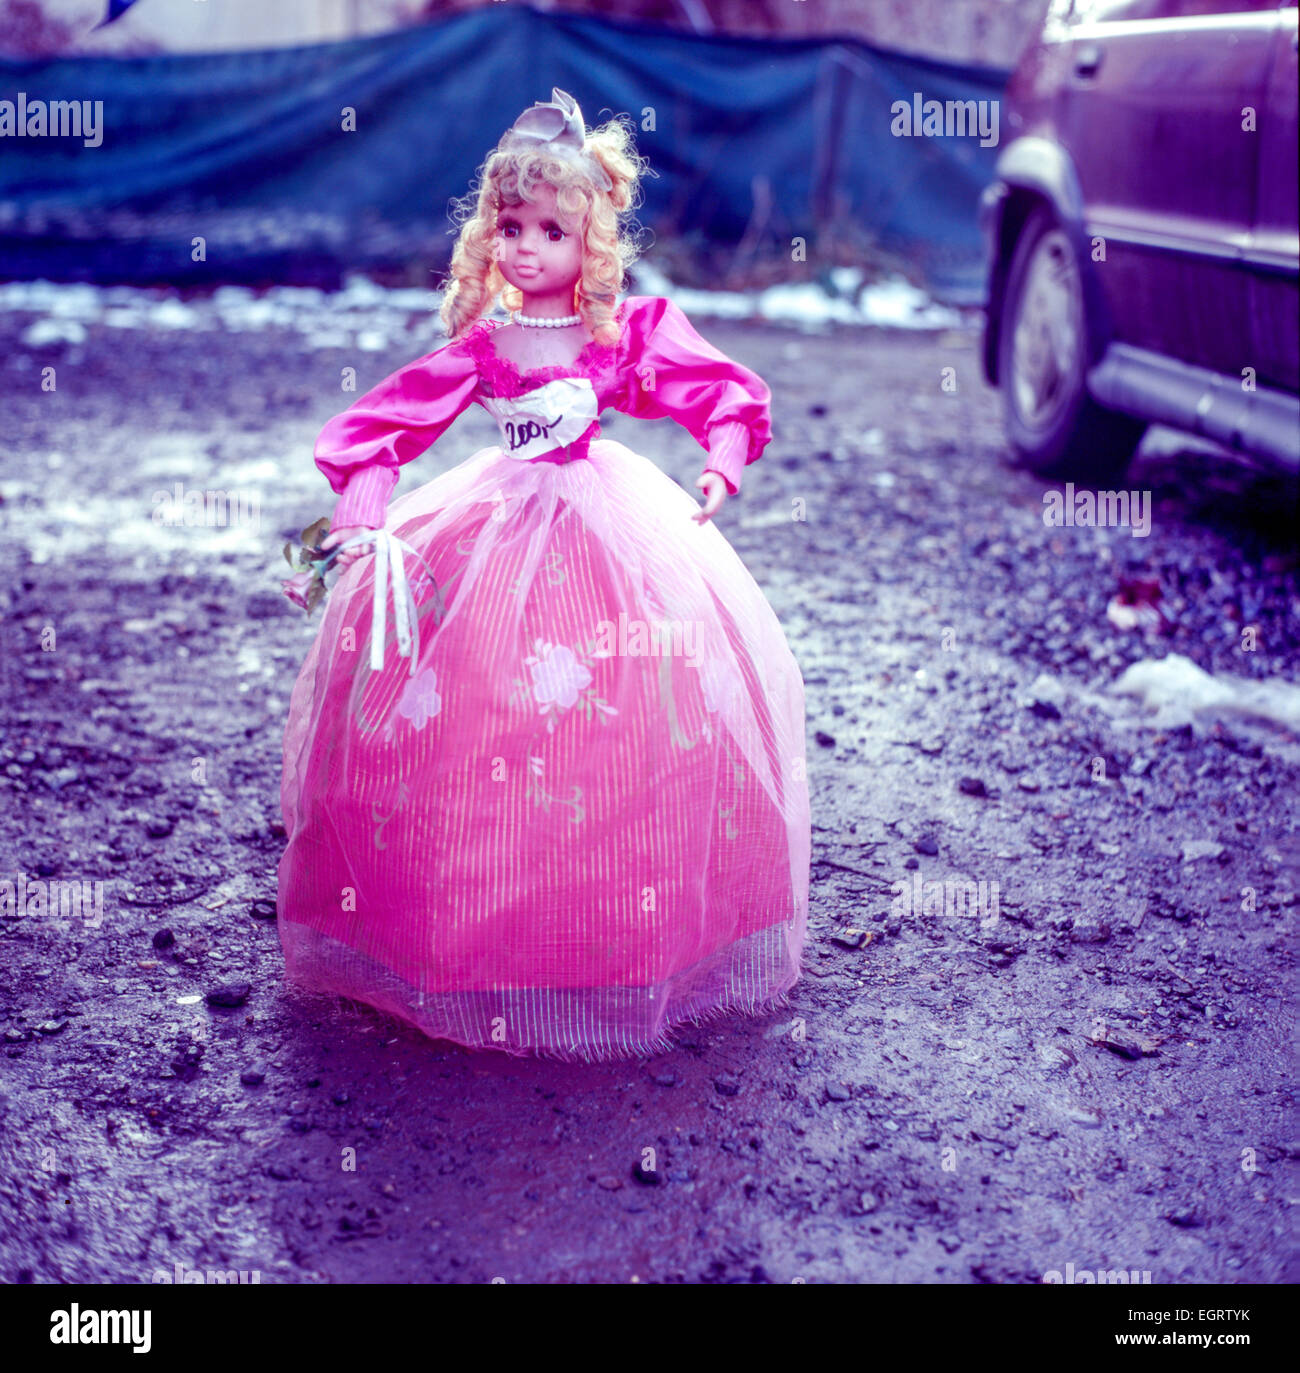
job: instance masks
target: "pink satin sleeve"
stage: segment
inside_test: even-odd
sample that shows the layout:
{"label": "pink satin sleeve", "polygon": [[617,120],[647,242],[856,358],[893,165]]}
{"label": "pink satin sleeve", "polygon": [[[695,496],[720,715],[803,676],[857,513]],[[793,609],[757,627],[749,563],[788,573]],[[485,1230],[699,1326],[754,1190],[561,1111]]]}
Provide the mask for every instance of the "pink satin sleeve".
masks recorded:
{"label": "pink satin sleeve", "polygon": [[753,372],[731,359],[700,337],[677,305],[658,297],[629,297],[625,320],[626,384],[615,408],[642,419],[671,418],[684,427],[710,454],[705,470],[721,473],[732,496],[739,492],[743,469],[758,458],[771,438],[769,387]]}
{"label": "pink satin sleeve", "polygon": [[340,498],[331,517],[331,529],[353,526],[383,528],[388,499],[399,478],[398,467],[423,453],[471,402],[478,378],[474,360],[462,343],[452,343],[393,372],[322,428],[314,447],[314,460]]}

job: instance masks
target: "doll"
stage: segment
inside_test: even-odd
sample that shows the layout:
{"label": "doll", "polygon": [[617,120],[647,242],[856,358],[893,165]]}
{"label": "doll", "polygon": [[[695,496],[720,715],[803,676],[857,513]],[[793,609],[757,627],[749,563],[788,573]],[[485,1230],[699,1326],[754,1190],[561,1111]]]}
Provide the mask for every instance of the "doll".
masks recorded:
{"label": "doll", "polygon": [[[387,377],[321,430],[314,457],[338,498],[325,544],[342,568],[292,693],[284,744],[282,806],[288,841],[279,869],[279,925],[288,979],[308,989],[358,999],[461,1046],[587,1062],[668,1049],[674,1026],[782,1006],[798,977],[807,918],[810,842],[802,677],[773,610],[712,518],[770,439],[769,392],[761,379],[705,342],[667,299],[618,295],[634,249],[628,228],[643,164],[619,119],[588,133],[574,99],[559,89],[519,117],[487,159],[463,210],[441,313],[450,342]],[[702,507],[648,458],[599,435],[606,406],[643,419],[674,418],[707,450]],[[501,441],[389,504],[401,465],[423,453],[471,403],[494,416]],[[512,322],[488,317],[499,300]]]}

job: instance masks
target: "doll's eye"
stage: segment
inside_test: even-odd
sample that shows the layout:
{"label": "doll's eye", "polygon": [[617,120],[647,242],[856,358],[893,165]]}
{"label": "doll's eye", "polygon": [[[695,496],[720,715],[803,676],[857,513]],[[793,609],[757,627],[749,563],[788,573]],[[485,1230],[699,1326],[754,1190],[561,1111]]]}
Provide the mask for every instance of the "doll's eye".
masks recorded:
{"label": "doll's eye", "polygon": [[503,237],[512,238],[518,236],[519,226],[511,222],[499,226],[499,231]]}
{"label": "doll's eye", "polygon": [[555,244],[563,240],[565,236],[564,232],[557,227],[553,226],[548,230],[548,239]]}

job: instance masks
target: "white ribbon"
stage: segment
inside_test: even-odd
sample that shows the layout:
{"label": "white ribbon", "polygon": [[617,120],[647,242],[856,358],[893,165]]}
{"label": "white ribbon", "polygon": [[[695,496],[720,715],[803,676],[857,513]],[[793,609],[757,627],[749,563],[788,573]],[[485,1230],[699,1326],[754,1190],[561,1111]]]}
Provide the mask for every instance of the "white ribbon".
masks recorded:
{"label": "white ribbon", "polygon": [[380,670],[384,664],[386,644],[386,610],[389,586],[391,580],[398,654],[410,660],[409,674],[414,676],[419,655],[419,634],[418,611],[407,576],[403,553],[408,554],[433,574],[420,554],[386,529],[367,530],[341,543],[334,552],[373,543],[375,552],[370,663],[371,671]]}

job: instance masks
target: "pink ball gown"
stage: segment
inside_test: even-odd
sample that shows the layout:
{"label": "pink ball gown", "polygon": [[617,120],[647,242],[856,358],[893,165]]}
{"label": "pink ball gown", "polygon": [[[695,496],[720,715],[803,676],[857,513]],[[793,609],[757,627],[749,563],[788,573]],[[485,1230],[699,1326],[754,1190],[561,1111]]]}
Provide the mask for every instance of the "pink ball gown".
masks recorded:
{"label": "pink ball gown", "polygon": [[[800,972],[809,890],[810,836],[803,679],[775,614],[740,558],[715,525],[691,520],[699,503],[647,458],[598,435],[600,409],[678,421],[703,445],[733,494],[770,437],[767,387],[703,340],[670,301],[632,296],[619,308],[620,342],[588,345],[572,366],[521,371],[494,351],[491,321],[395,372],[323,428],[314,456],[340,498],[331,525],[385,528],[419,556],[406,558],[419,644],[401,657],[389,605],[381,669],[370,667],[378,556],[366,556],[339,575],[292,693],[284,742],[282,809],[289,840],[278,870],[279,925],[288,979],[307,988],[365,1001],[439,1039],[512,1053],[591,1061],[667,1050],[675,1025],[784,1006]],[[421,454],[473,402],[495,415],[503,441],[388,504],[400,465]]]}

